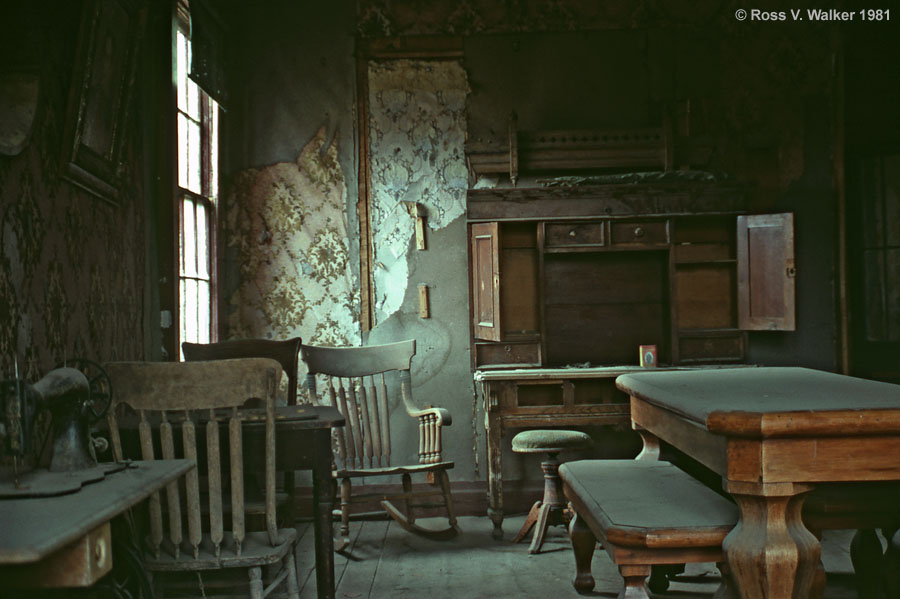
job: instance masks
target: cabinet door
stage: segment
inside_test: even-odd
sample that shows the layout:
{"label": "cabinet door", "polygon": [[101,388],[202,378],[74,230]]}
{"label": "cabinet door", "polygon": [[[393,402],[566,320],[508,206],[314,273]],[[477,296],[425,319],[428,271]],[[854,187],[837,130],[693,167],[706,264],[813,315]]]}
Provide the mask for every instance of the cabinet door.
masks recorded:
{"label": "cabinet door", "polygon": [[474,338],[492,341],[501,341],[501,335],[499,281],[500,239],[498,222],[472,224],[470,231],[471,241],[472,305]]}
{"label": "cabinet door", "polygon": [[795,330],[795,278],[793,213],[752,215],[739,216],[737,220],[737,252],[739,328],[747,330]]}

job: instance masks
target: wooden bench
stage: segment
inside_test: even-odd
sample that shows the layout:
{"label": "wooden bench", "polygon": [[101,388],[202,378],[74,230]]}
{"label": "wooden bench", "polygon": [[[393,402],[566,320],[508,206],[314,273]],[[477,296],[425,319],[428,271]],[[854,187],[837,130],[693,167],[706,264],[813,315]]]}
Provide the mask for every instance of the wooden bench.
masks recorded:
{"label": "wooden bench", "polygon": [[739,512],[736,506],[669,462],[639,459],[635,460],[583,460],[563,464],[559,470],[565,495],[575,512],[569,530],[576,561],[576,575],[572,584],[579,593],[588,593],[595,587],[590,565],[596,543],[599,539],[624,578],[625,586],[618,598],[649,598],[643,584],[655,565],[715,562],[723,569],[724,558],[722,544],[725,537],[738,521]]}

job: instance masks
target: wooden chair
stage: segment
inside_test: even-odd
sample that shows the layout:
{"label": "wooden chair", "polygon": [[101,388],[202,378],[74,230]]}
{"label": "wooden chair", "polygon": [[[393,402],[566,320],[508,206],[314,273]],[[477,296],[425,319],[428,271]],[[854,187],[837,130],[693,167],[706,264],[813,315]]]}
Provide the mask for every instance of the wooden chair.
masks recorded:
{"label": "wooden chair", "polygon": [[[297,405],[299,351],[302,341],[299,336],[285,340],[275,340],[254,338],[230,340],[205,344],[182,342],[182,350],[186,361],[203,361],[242,358],[270,358],[280,363],[288,380],[286,405]],[[279,492],[277,500],[281,526],[293,526],[296,497],[294,472],[283,472],[283,491]],[[260,503],[254,499],[250,500],[249,511],[255,515],[260,512]],[[253,474],[247,473],[248,478],[255,478]],[[257,483],[255,487],[263,488]]]}
{"label": "wooden chair", "polygon": [[[190,363],[112,362],[104,366],[116,395],[107,415],[115,460],[130,458],[148,460],[181,457],[197,460],[198,466],[187,474],[182,491],[177,481],[168,485],[164,505],[159,492],[149,499],[149,529],[145,566],[152,572],[196,571],[247,568],[251,598],[261,599],[285,581],[288,597],[300,598],[293,554],[297,536],[295,528],[277,528],[275,498],[275,392],[282,370],[275,360],[255,358]],[[249,532],[245,528],[244,473],[257,467],[252,459],[262,457],[265,485],[265,531]],[[123,403],[137,413],[140,455],[125,455],[119,421],[123,419]],[[242,448],[246,425],[253,421],[264,426],[264,456],[245,456]],[[250,398],[261,399],[265,407],[259,410],[238,410]],[[221,436],[227,438],[226,470],[223,478]],[[208,520],[204,522],[201,513],[201,497],[208,497]],[[230,527],[224,520],[223,505],[231,503]],[[266,587],[263,582],[263,566],[270,578]]]}
{"label": "wooden chair", "polygon": [[[429,407],[419,410],[412,402],[410,367],[415,350],[415,339],[380,346],[329,348],[301,345],[301,356],[308,368],[307,385],[312,400],[337,407],[348,422],[343,429],[335,429],[337,453],[334,476],[340,483],[341,540],[335,543],[337,551],[349,546],[350,505],[379,499],[385,511],[407,530],[438,539],[450,538],[459,532],[453,510],[447,470],[453,467],[455,463],[442,460],[442,427],[451,425],[451,415],[446,409]],[[418,462],[397,464],[397,458],[392,456],[389,389],[396,392],[398,386],[401,400],[408,415],[418,420]],[[401,475],[402,492],[395,494],[373,493],[351,494],[352,478],[381,476]],[[424,507],[444,507],[450,527],[440,530],[425,529],[417,525],[414,509]],[[411,474],[425,473],[432,488],[412,490]],[[327,384],[322,397],[317,396],[317,375],[327,375]],[[442,500],[435,505],[413,503],[423,497],[437,497]],[[391,500],[401,500],[405,509],[401,512]]]}
{"label": "wooden chair", "polygon": [[241,358],[258,357],[274,359],[281,364],[282,370],[288,379],[287,396],[287,405],[296,405],[297,401],[299,350],[302,342],[300,336],[284,340],[277,340],[250,338],[203,344],[187,342],[182,342],[182,350],[186,361],[202,361]]}

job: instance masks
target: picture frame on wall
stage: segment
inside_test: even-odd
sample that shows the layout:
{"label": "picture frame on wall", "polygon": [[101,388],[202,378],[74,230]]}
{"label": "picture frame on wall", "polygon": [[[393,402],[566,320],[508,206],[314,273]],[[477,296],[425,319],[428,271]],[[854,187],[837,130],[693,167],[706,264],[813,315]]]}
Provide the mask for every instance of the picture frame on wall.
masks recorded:
{"label": "picture frame on wall", "polygon": [[137,0],[85,0],[66,115],[61,175],[67,180],[105,201],[115,205],[120,204],[123,185],[122,156],[135,76],[136,61],[143,28],[143,13]]}

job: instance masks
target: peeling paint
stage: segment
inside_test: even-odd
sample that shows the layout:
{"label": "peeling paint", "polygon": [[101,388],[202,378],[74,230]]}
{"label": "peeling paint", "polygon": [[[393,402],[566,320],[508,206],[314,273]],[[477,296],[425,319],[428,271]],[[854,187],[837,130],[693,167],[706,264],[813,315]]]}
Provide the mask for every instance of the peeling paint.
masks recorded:
{"label": "peeling paint", "polygon": [[408,253],[414,233],[414,221],[403,202],[415,202],[425,208],[427,225],[432,230],[440,230],[464,213],[467,185],[467,175],[464,156],[465,122],[465,102],[468,86],[465,70],[456,62],[397,60],[370,63],[369,70],[372,240],[374,248],[374,290],[376,323],[382,322],[401,307],[408,283]]}

